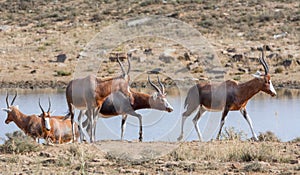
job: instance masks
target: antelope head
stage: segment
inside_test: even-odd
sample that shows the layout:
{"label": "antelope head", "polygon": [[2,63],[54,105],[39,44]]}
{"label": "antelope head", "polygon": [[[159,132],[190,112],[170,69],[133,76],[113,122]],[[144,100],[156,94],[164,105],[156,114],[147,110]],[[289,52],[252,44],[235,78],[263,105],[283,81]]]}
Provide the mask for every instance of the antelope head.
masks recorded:
{"label": "antelope head", "polygon": [[152,82],[151,81],[149,75],[148,76],[148,81],[151,85],[156,91],[151,96],[149,103],[151,107],[152,108],[169,112],[172,112],[173,110],[173,108],[169,103],[166,98],[166,95],[164,86],[161,82],[159,78],[160,77],[156,77],[158,78],[158,82],[161,88],[161,89]]}
{"label": "antelope head", "polygon": [[265,73],[263,74],[258,71],[254,74],[252,75],[256,78],[258,78],[262,85],[261,90],[266,93],[272,96],[272,97],[277,95],[275,89],[272,84],[271,79],[269,72],[269,68],[264,58],[265,57],[264,54],[265,46],[261,49],[262,55],[259,59],[260,63],[263,65]]}
{"label": "antelope head", "polygon": [[8,97],[9,96],[7,92],[6,101],[7,108],[2,108],[3,111],[7,112],[7,119],[6,117],[5,123],[8,124],[12,121],[14,121],[14,119],[17,115],[18,111],[19,113],[18,106],[13,106],[13,104],[17,96],[17,92],[15,95],[10,105],[9,106]]}
{"label": "antelope head", "polygon": [[50,120],[50,111],[51,105],[50,98],[48,98],[49,102],[49,106],[47,112],[45,112],[40,103],[40,98],[39,101],[39,106],[41,110],[41,112],[42,112],[40,116],[42,119],[42,125],[46,127],[44,128],[48,131],[52,130],[51,129]]}

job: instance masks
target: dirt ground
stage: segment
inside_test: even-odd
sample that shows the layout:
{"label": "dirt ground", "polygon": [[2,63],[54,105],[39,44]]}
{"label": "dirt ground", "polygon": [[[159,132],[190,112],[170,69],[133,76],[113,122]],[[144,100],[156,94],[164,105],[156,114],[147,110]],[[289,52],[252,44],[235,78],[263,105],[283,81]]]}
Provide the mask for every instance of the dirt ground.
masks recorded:
{"label": "dirt ground", "polygon": [[[234,79],[242,82],[251,78],[250,74],[262,69],[258,62],[260,53],[255,49],[264,45],[268,45],[270,49],[266,54],[275,87],[299,88],[300,56],[299,49],[300,45],[299,36],[299,1],[279,0],[258,2],[236,1],[168,1],[164,3],[155,0],[135,1],[84,1],[79,0],[62,2],[50,1],[18,1],[14,2],[6,1],[1,1],[0,44],[0,79],[2,88],[65,88],[66,84],[75,76],[81,57],[80,53],[91,40],[104,28],[126,19],[150,15],[158,15],[177,19],[199,31],[211,46],[218,56],[219,68],[224,72],[221,77],[225,79]],[[133,77],[144,72],[163,68],[159,73],[166,73],[180,62],[181,68],[187,68],[188,74],[197,79],[212,79],[220,75],[210,76],[203,65],[199,65],[197,58],[200,55],[194,55],[176,43],[160,42],[155,38],[148,38],[143,41],[130,41],[122,46],[115,46],[115,52],[126,52],[130,49],[137,49],[137,53],[132,61],[132,67],[131,76]],[[96,72],[86,65],[81,71],[85,74],[97,73],[101,77],[114,76],[120,73],[117,64],[104,59],[100,61],[91,63],[100,67]],[[170,62],[157,59],[161,54],[170,52]],[[152,49],[152,55],[148,56],[144,50]],[[63,62],[57,62],[59,56],[67,59]]]}
{"label": "dirt ground", "polygon": [[[92,64],[92,66],[102,65],[96,71],[85,63],[79,66],[82,57],[81,53],[89,42],[106,27],[129,18],[151,15],[158,15],[177,19],[189,25],[199,31],[213,47],[217,55],[220,64],[221,76],[216,72],[208,73],[210,68],[199,64],[199,57],[179,44],[162,38],[144,38],[126,42],[116,46],[113,52],[126,52],[130,49],[137,49],[131,60],[132,66],[130,74],[132,78],[132,87],[144,87],[146,83],[146,73],[150,71],[164,75],[162,79],[167,86],[171,88],[175,81],[192,80],[208,80],[216,78],[227,79],[232,79],[242,82],[247,81],[256,70],[264,71],[257,59],[261,55],[257,48],[266,45],[270,48],[266,54],[272,80],[275,88],[300,89],[300,5],[298,1],[288,0],[238,1],[234,0],[226,1],[199,1],[195,0],[181,1],[134,0],[124,1],[109,0],[105,1],[86,1],[82,0],[70,1],[12,1],[0,0],[0,86],[2,90],[13,89],[65,88],[68,82],[79,73],[86,74],[94,73],[101,77],[114,76],[120,74],[118,64],[110,62],[108,58]],[[95,144],[73,144],[49,146],[39,145],[39,150],[26,153],[0,153],[0,174],[135,174],[300,174],[300,142],[274,142],[228,141],[199,143],[195,142],[168,143],[162,142],[145,143],[110,141],[102,141]],[[175,79],[167,75],[169,70],[179,71]],[[150,48],[153,54],[146,54]],[[65,61],[59,62],[65,57]]]}
{"label": "dirt ground", "polygon": [[196,141],[192,142],[171,143],[165,142],[147,142],[143,143],[122,141],[100,141],[94,144],[68,144],[49,146],[39,145],[37,150],[31,152],[19,154],[0,154],[0,165],[2,174],[213,174],[300,174],[300,166],[299,162],[300,156],[300,143],[259,142],[223,141],[219,142],[215,141],[202,143]]}

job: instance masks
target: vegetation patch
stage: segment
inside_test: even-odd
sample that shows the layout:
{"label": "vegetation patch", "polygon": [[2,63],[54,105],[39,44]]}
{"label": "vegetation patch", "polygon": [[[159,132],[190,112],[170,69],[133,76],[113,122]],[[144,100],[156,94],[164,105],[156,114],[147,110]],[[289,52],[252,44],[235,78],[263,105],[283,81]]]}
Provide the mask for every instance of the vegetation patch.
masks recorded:
{"label": "vegetation patch", "polygon": [[27,136],[21,131],[16,131],[12,133],[7,133],[6,136],[8,138],[3,145],[0,145],[0,152],[3,153],[11,153],[9,154],[16,153],[20,153],[35,152],[39,150],[40,150],[40,145],[34,141],[31,137]]}

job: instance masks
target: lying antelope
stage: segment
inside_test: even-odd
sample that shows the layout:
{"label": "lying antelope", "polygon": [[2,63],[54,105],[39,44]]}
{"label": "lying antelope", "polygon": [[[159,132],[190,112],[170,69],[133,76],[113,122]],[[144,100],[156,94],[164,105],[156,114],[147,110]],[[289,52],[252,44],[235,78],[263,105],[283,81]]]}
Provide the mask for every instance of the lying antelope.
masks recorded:
{"label": "lying antelope", "polygon": [[[49,140],[53,143],[57,143],[59,144],[72,142],[72,127],[71,120],[69,119],[64,120],[65,116],[51,116],[50,113],[51,103],[49,98],[49,106],[47,112],[44,111],[39,100],[39,106],[42,112],[40,116],[42,120],[41,119],[42,127],[42,132],[43,130],[45,140],[49,142]],[[78,129],[75,129],[76,142],[79,135]],[[75,122],[75,128],[78,128],[78,126]]]}
{"label": "lying antelope", "polygon": [[270,79],[269,68],[264,58],[264,54],[265,46],[261,50],[263,55],[258,59],[264,68],[265,74],[261,74],[260,71],[253,75],[255,78],[249,81],[240,84],[235,81],[229,80],[217,85],[218,84],[203,83],[199,83],[190,88],[187,96],[184,103],[186,110],[182,115],[182,119],[181,132],[177,140],[181,140],[183,137],[183,128],[185,120],[189,116],[200,106],[200,108],[193,120],[194,126],[197,132],[200,141],[202,140],[202,136],[197,124],[201,116],[207,111],[219,111],[223,110],[219,131],[217,137],[219,139],[221,132],[223,126],[225,122],[225,119],[229,111],[239,110],[248,123],[250,127],[253,136],[255,140],[259,140],[258,139],[253,129],[252,122],[250,116],[247,114],[246,107],[248,100],[252,98],[256,94],[261,91],[262,91],[272,96],[276,96],[276,92],[272,84]]}
{"label": "lying antelope", "polygon": [[[68,85],[66,89],[66,97],[69,110],[69,114],[66,115],[66,118],[71,116],[72,129],[73,137],[73,141],[75,140],[74,129],[74,117],[73,106],[78,109],[86,111],[87,116],[91,124],[92,128],[96,128],[96,122],[94,122],[99,111],[105,99],[113,92],[120,91],[126,95],[130,100],[131,104],[133,104],[134,100],[129,87],[129,81],[130,61],[127,57],[128,63],[128,69],[125,73],[124,67],[117,56],[117,60],[121,68],[123,75],[119,76],[120,77],[102,79],[91,75],[81,79],[76,79],[71,81]],[[95,140],[92,133],[89,134],[92,136],[89,141],[94,142]]]}
{"label": "lying antelope", "polygon": [[[134,99],[134,103],[130,105],[129,99],[124,94],[119,91],[111,94],[104,102],[100,111],[100,116],[103,118],[108,118],[120,115],[122,115],[121,130],[121,140],[123,140],[124,132],[124,126],[127,118],[127,114],[137,117],[139,120],[140,129],[139,134],[139,139],[141,142],[143,138],[142,133],[142,115],[135,112],[136,110],[149,108],[163,111],[172,112],[173,108],[166,99],[166,95],[164,86],[158,76],[158,82],[160,85],[161,89],[152,82],[151,81],[148,75],[148,81],[150,84],[156,91],[151,95],[135,91],[131,89],[132,94]],[[81,114],[78,119],[81,129],[87,125],[87,119],[81,126]],[[82,133],[81,135],[81,140],[84,140]],[[89,124],[87,129],[90,129]]]}

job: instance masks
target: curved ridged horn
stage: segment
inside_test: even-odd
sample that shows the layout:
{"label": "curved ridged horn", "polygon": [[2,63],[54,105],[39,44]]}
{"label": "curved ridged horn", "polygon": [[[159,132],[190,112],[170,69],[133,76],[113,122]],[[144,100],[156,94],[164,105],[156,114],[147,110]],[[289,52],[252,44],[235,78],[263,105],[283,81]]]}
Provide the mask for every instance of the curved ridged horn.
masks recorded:
{"label": "curved ridged horn", "polygon": [[40,103],[40,97],[39,99],[39,106],[43,114],[45,113]]}
{"label": "curved ridged horn", "polygon": [[7,107],[7,108],[11,107],[9,106],[8,97],[9,96],[7,91],[6,101]]}
{"label": "curved ridged horn", "polygon": [[11,107],[12,106],[17,96],[17,92],[16,92],[14,97],[11,103]]}
{"label": "curved ridged horn", "polygon": [[123,75],[124,76],[126,76],[126,73],[124,67],[119,58],[119,53],[117,53],[117,60],[121,68]]}
{"label": "curved ridged horn", "polygon": [[148,82],[155,88],[158,93],[162,94],[161,90],[152,82],[151,83],[150,76],[148,74]]}
{"label": "curved ridged horn", "polygon": [[127,59],[128,65],[127,75],[129,75],[129,74],[131,67],[130,59],[128,58],[131,58],[132,54],[133,53],[128,53],[130,54],[126,54],[128,55]]}
{"label": "curved ridged horn", "polygon": [[165,92],[165,88],[163,84],[161,82],[159,76],[157,76],[158,80],[158,82],[160,85],[162,90],[162,94],[166,93]]}
{"label": "curved ridged horn", "polygon": [[49,106],[47,112],[48,114],[50,112],[51,104],[50,97],[48,97]]}
{"label": "curved ridged horn", "polygon": [[265,52],[265,47],[267,46],[263,46],[263,48],[261,50],[262,54],[260,59],[259,59],[261,64],[263,65],[265,71],[265,75],[267,75],[269,71],[269,68],[264,58],[265,57],[264,50]]}

